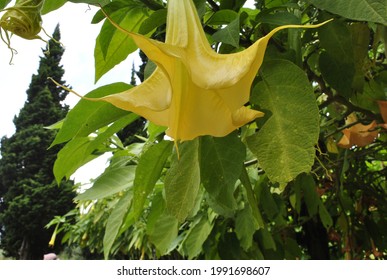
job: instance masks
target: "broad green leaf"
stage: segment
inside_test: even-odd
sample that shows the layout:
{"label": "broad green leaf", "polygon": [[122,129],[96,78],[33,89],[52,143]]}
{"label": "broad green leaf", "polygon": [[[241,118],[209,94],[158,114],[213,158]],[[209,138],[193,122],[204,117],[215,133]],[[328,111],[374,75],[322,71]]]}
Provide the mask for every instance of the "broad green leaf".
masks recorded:
{"label": "broad green leaf", "polygon": [[225,137],[213,137],[209,136],[201,137],[200,142],[200,171],[201,181],[206,190],[215,201],[215,202],[223,207],[233,210],[236,208],[236,202],[234,196],[235,184],[239,177],[242,171],[243,163],[246,154],[245,147],[235,132]]}
{"label": "broad green leaf", "polygon": [[147,149],[139,160],[134,181],[133,189],[134,193],[133,209],[136,220],[140,215],[143,209],[144,202],[153,189],[160,176],[163,169],[166,161],[171,153],[172,147],[172,142],[168,141],[163,141]]}
{"label": "broad green leaf", "polygon": [[167,127],[162,126],[158,126],[158,125],[151,123],[153,122],[148,122],[147,125],[147,131],[149,136],[148,139],[150,141],[154,141],[155,139],[166,131]]}
{"label": "broad green leaf", "polygon": [[96,179],[92,187],[88,189],[83,193],[79,195],[74,199],[79,200],[91,200],[104,198],[130,188],[133,184],[136,166],[128,165],[130,166],[124,166],[112,169],[108,169],[101,175]]}
{"label": "broad green leaf", "polygon": [[258,238],[260,242],[262,248],[266,250],[276,250],[277,247],[276,246],[275,239],[274,241],[272,234],[267,230],[269,229],[262,229],[258,231]]}
{"label": "broad green leaf", "polygon": [[164,211],[159,217],[155,225],[155,230],[148,232],[149,240],[154,244],[158,251],[160,255],[165,255],[171,250],[173,245],[173,241],[177,238],[178,234],[178,221],[175,217],[171,215]]}
{"label": "broad green leaf", "polygon": [[355,75],[355,55],[350,28],[345,23],[338,21],[334,21],[322,27],[319,31],[319,35],[321,46],[327,51],[321,54],[319,63],[321,72],[324,78],[333,88],[337,90],[339,94],[346,96],[350,95],[353,82]]}
{"label": "broad green leaf", "polygon": [[121,226],[126,215],[132,200],[133,192],[129,191],[122,196],[114,207],[107,221],[103,242],[104,254],[105,259],[108,259],[110,251],[114,242],[118,235]]}
{"label": "broad green leaf", "polygon": [[146,228],[147,232],[152,232],[157,231],[157,227],[155,226],[160,215],[165,211],[166,207],[166,205],[162,192],[158,191],[160,192],[156,192],[152,199],[151,207],[149,213],[147,217],[147,221]]}
{"label": "broad green leaf", "polygon": [[4,9],[11,1],[12,0],[0,0],[0,9]]}
{"label": "broad green leaf", "polygon": [[271,0],[269,1],[265,1],[265,7],[269,9],[270,8],[280,7],[283,6],[289,2],[289,0]]}
{"label": "broad green leaf", "polygon": [[140,28],[139,29],[139,33],[144,35],[149,33],[166,23],[167,9],[160,9],[151,14],[148,18],[143,21]]}
{"label": "broad green leaf", "polygon": [[305,203],[307,207],[309,216],[311,217],[317,214],[318,209],[320,201],[320,199],[316,191],[316,185],[314,180],[312,176],[310,175],[302,174],[302,175],[298,177],[295,183],[301,186],[301,190],[302,190]]}
{"label": "broad green leaf", "polygon": [[337,14],[350,19],[361,21],[366,21],[375,22],[387,25],[387,2],[384,0],[344,0],[339,1],[325,0],[309,0],[313,5],[320,9],[326,10],[332,13]]}
{"label": "broad green leaf", "polygon": [[[335,20],[319,28],[318,33],[321,47],[325,49],[334,59],[343,63],[353,63],[354,59],[354,52],[352,43],[352,39],[350,30],[346,23],[336,20]],[[325,16],[321,18],[322,21],[329,18]]]}
{"label": "broad green leaf", "polygon": [[169,214],[166,210],[165,202],[162,196],[161,192],[157,193],[152,201],[152,206],[148,217],[147,224],[146,232],[149,237],[150,242],[154,244],[159,254],[163,255],[169,252],[174,246],[174,242],[178,235],[178,220],[173,216]]}
{"label": "broad green leaf", "polygon": [[228,24],[237,19],[238,15],[238,13],[232,10],[224,9],[222,10],[220,10],[213,14],[210,18],[206,23],[206,24],[211,25],[219,25]]}
{"label": "broad green leaf", "polygon": [[68,0],[69,2],[78,3],[82,3],[95,5],[99,5],[103,6],[109,3],[111,1],[109,0]]}
{"label": "broad green leaf", "polygon": [[272,182],[279,182],[281,189],[289,182],[296,178],[298,174],[305,172],[309,172],[314,161],[315,151],[314,146],[317,142],[319,133],[319,113],[318,109],[312,88],[304,72],[295,65],[288,61],[282,60],[270,60],[261,67],[260,74],[262,81],[257,84],[253,90],[252,102],[259,105],[260,109],[267,110],[266,121],[262,128],[254,135],[247,138],[248,146],[258,159],[260,164],[267,175]]}
{"label": "broad green leaf", "polygon": [[[94,159],[98,157],[101,154],[95,154],[90,151],[91,142],[88,137],[80,137],[74,139],[65,145],[58,153],[57,158],[54,164],[53,171],[58,185],[65,176],[68,180],[72,174],[81,166]],[[97,149],[99,148],[103,148],[102,144],[96,145],[94,143],[93,148]]]}
{"label": "broad green leaf", "polygon": [[258,226],[258,228],[263,228],[264,226],[264,222],[259,209],[258,205],[258,201],[253,190],[253,188],[251,184],[249,176],[245,167],[243,167],[242,170],[240,178],[241,183],[242,183],[246,190],[247,199],[248,203],[251,208],[254,219]]}
{"label": "broad green leaf", "polygon": [[199,148],[199,140],[196,139],[191,141],[186,141],[178,145],[180,159],[175,152],[172,158],[172,162],[165,179],[165,193],[167,210],[181,222],[183,222],[193,208],[194,207],[200,184]]}
{"label": "broad green leaf", "polygon": [[[87,100],[81,100],[69,112],[66,117],[63,124],[51,146],[65,142],[75,137],[84,137],[100,128],[105,126],[128,114],[128,112],[120,109],[106,102],[94,102]],[[90,97],[100,97],[119,92],[124,91],[132,87],[133,86],[123,83],[116,83],[114,84],[106,85],[92,91],[85,96]],[[137,116],[133,114],[134,120]]]}
{"label": "broad green leaf", "polygon": [[265,184],[259,184],[258,186],[260,193],[260,198],[259,202],[262,209],[270,221],[274,221],[278,215],[279,213],[279,209],[270,191],[269,185]]}
{"label": "broad green leaf", "polygon": [[88,137],[78,137],[73,139],[64,146],[59,152],[56,160],[54,164],[54,174],[58,184],[62,179],[64,177],[69,178],[78,168],[102,154],[107,147],[104,143],[107,139],[129,124],[134,120],[131,114],[118,120],[93,139]]}
{"label": "broad green leaf", "polygon": [[353,82],[355,73],[355,68],[353,63],[346,63],[342,60],[336,60],[328,53],[324,51],[319,55],[319,65],[321,73],[325,81],[341,95],[348,97],[351,95]]}
{"label": "broad green leaf", "polygon": [[253,215],[252,210],[249,204],[245,204],[245,208],[241,210],[236,213],[235,224],[235,231],[237,236],[240,241],[241,245],[244,250],[248,250],[252,245],[253,241],[253,236],[255,232],[255,231],[259,229],[259,225]]}
{"label": "broad green leaf", "polygon": [[362,92],[364,85],[365,81],[364,76],[365,62],[367,61],[369,44],[370,36],[370,29],[367,23],[355,23],[349,26],[351,32],[352,42],[354,57],[355,72],[355,76],[352,83],[352,87],[358,92]]}
{"label": "broad green leaf", "polygon": [[365,83],[364,85],[363,92],[356,93],[351,96],[351,102],[356,105],[360,107],[371,111],[375,113],[377,113],[379,110],[376,100],[385,100],[387,94],[385,90],[382,85],[374,80],[370,80],[370,81]]}
{"label": "broad green leaf", "polygon": [[193,0],[194,3],[198,13],[198,14],[201,19],[206,12],[207,11],[206,6],[206,0]]}
{"label": "broad green leaf", "polygon": [[[95,58],[95,81],[98,81],[101,77],[115,66],[127,58],[129,54],[137,50],[137,47],[133,40],[126,34],[112,25],[109,21],[105,21],[97,38],[94,54]],[[112,20],[126,30],[137,33],[142,23],[147,17],[144,13],[143,5],[137,5],[133,2],[128,4],[124,8],[117,10],[113,13],[110,16]]]}
{"label": "broad green leaf", "polygon": [[220,8],[221,10],[226,9],[237,10],[237,11],[244,5],[247,0],[235,0],[231,1],[227,0],[221,0],[220,3]]}
{"label": "broad green leaf", "polygon": [[270,24],[278,26],[282,25],[297,24],[301,24],[301,20],[292,13],[288,12],[267,13],[263,12],[259,14],[258,15],[256,19],[259,22]]}
{"label": "broad green leaf", "polygon": [[345,23],[338,21],[333,21],[324,26],[319,29],[319,37],[321,46],[326,50],[326,52],[322,52],[319,58],[319,62],[320,70],[325,81],[341,95],[344,96],[349,97],[352,91],[352,86],[356,71],[355,66],[355,59],[351,33],[350,29]]}
{"label": "broad green leaf", "polygon": [[324,205],[320,199],[319,210],[319,215],[322,223],[326,229],[328,229],[333,226],[333,222],[332,218]]}
{"label": "broad green leaf", "polygon": [[239,17],[236,18],[236,19],[231,22],[224,28],[220,30],[219,30],[212,35],[212,38],[216,41],[231,45],[237,48],[239,47],[240,31],[239,32],[240,24]]}
{"label": "broad green leaf", "polygon": [[213,213],[202,215],[198,223],[197,223],[191,228],[189,230],[182,244],[182,248],[185,255],[188,256],[188,259],[193,259],[199,255],[202,251],[203,244],[206,240],[211,232],[214,225],[213,222],[215,216]]}
{"label": "broad green leaf", "polygon": [[55,10],[59,8],[65,4],[65,3],[69,1],[65,0],[45,0],[42,8],[41,12],[43,15]]}

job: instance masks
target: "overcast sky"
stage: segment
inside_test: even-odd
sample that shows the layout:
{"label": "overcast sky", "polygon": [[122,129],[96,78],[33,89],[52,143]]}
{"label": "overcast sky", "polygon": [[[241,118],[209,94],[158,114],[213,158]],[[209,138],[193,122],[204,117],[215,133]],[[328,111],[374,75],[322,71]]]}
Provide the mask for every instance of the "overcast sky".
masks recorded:
{"label": "overcast sky", "polygon": [[[57,24],[60,23],[61,41],[65,47],[65,52],[61,61],[65,71],[64,80],[78,92],[83,95],[102,85],[117,82],[130,82],[131,68],[134,55],[107,74],[96,84],[94,84],[94,60],[93,56],[95,41],[102,24],[94,25],[90,23],[97,9],[84,4],[67,3],[59,10],[43,16],[43,26],[48,34],[52,34]],[[13,120],[26,100],[26,92],[31,81],[32,73],[36,75],[42,50],[47,45],[39,40],[28,41],[15,36],[11,38],[12,47],[17,50],[18,54],[14,56],[13,64],[9,65],[11,54],[6,45],[0,40],[0,137],[5,135],[9,137],[15,132]],[[95,177],[102,172],[106,161],[106,156],[79,171],[74,179],[87,183],[89,179]],[[68,105],[73,106],[80,99],[69,93],[65,101]]]}
{"label": "overcast sky", "polygon": [[[62,64],[65,71],[64,79],[74,90],[83,95],[102,85],[117,82],[123,82],[130,83],[131,70],[133,59],[138,61],[138,57],[135,53],[100,79],[98,83],[94,85],[94,52],[95,40],[101,28],[101,23],[96,25],[90,23],[97,9],[84,4],[66,3],[62,8],[43,16],[43,26],[48,34],[52,34],[57,24],[60,23],[61,41],[65,48],[65,52],[62,59]],[[10,137],[15,131],[13,120],[23,106],[26,99],[26,91],[29,86],[32,74],[36,75],[42,50],[47,45],[39,40],[24,40],[15,35],[11,40],[12,47],[17,50],[18,54],[14,56],[13,64],[9,65],[11,54],[6,45],[0,40],[0,137],[5,136]],[[85,182],[101,173],[107,158],[105,157],[79,171],[77,177],[80,181]],[[69,93],[65,101],[68,105],[73,106],[80,99]],[[253,6],[253,0],[249,0],[247,6]],[[46,36],[41,32],[42,37]]]}
{"label": "overcast sky", "polygon": [[[43,16],[43,26],[48,34],[52,34],[56,25],[60,22],[60,28],[62,37],[61,41],[65,47],[65,52],[62,59],[62,64],[65,70],[65,74],[64,78],[75,90],[83,95],[100,85],[119,81],[130,82],[131,66],[131,62],[127,61],[114,69],[99,81],[97,85],[94,84],[94,61],[93,54],[96,36],[98,35],[101,25],[96,25],[90,24],[91,20],[95,13],[95,8],[90,9],[86,4],[79,4],[67,3],[64,7],[47,15]],[[14,35],[11,40],[12,47],[16,49],[18,54],[14,56],[13,65],[8,65],[11,55],[6,45],[0,41],[0,116],[1,123],[0,128],[0,135],[12,135],[14,131],[12,120],[15,114],[17,114],[24,103],[26,99],[26,91],[30,83],[32,74],[37,72],[39,61],[42,54],[42,48],[45,48],[45,43],[39,40],[24,40]],[[66,103],[72,105],[78,101],[78,98],[70,94],[66,100]],[[42,33],[42,37],[46,36]]]}

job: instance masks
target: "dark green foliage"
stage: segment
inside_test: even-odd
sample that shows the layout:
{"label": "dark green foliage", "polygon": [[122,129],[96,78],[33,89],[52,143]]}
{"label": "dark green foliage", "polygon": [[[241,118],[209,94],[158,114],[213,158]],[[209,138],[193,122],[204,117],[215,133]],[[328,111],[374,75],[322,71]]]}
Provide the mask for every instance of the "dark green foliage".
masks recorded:
{"label": "dark green foliage", "polygon": [[[24,259],[42,259],[45,252],[58,249],[58,247],[49,250],[48,245],[52,232],[43,228],[55,215],[62,215],[73,208],[72,182],[65,182],[58,186],[55,181],[52,169],[59,147],[48,149],[55,136],[55,132],[44,127],[59,121],[66,116],[68,108],[61,103],[65,98],[67,93],[46,79],[51,76],[60,83],[64,84],[62,77],[65,71],[59,64],[64,51],[62,47],[50,39],[50,53],[41,58],[38,73],[32,76],[32,80],[27,93],[27,100],[14,121],[16,128],[16,133],[9,138],[3,137],[1,141],[0,176],[0,231],[1,235],[0,244],[3,251],[10,257]],[[56,40],[60,40],[59,25],[53,35]]]}

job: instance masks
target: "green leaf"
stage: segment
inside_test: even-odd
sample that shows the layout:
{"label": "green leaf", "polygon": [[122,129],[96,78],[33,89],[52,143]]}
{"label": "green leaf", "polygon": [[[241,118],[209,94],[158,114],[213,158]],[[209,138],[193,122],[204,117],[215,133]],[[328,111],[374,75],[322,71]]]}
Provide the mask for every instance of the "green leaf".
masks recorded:
{"label": "green leaf", "polygon": [[260,164],[267,175],[272,182],[278,182],[282,188],[299,174],[305,172],[309,172],[314,161],[315,151],[314,146],[317,142],[319,133],[319,113],[318,109],[312,88],[304,72],[295,65],[288,61],[282,60],[270,60],[261,67],[260,74],[262,81],[257,84],[254,88],[251,100],[254,104],[258,104],[261,109],[271,112],[265,115],[266,121],[262,128],[254,135],[247,138],[248,146],[258,159]]}
{"label": "green leaf", "polygon": [[110,0],[68,0],[69,2],[78,3],[92,4],[99,5],[103,6],[110,2]]}
{"label": "green leaf", "polygon": [[[81,166],[94,159],[98,157],[101,154],[94,154],[90,150],[91,143],[92,143],[88,137],[81,137],[72,140],[63,147],[58,153],[57,158],[54,164],[53,171],[57,182],[59,185],[61,181],[65,176],[68,180],[72,174]],[[93,145],[94,149],[103,148],[103,146],[101,145]]]}
{"label": "green leaf", "polygon": [[300,19],[292,13],[288,12],[277,12],[273,14],[264,12],[259,14],[258,15],[256,19],[259,22],[281,26],[279,25],[299,24],[301,24]]}
{"label": "green leaf", "polygon": [[136,166],[128,165],[130,166],[125,166],[119,167],[112,169],[108,169],[96,179],[92,187],[76,197],[75,200],[91,200],[104,198],[130,188],[133,184]]}
{"label": "green leaf", "polygon": [[342,60],[336,60],[327,52],[323,51],[319,57],[319,65],[321,73],[325,81],[341,95],[348,97],[351,95],[352,89],[352,85],[355,73],[354,63],[346,63]]}
{"label": "green leaf", "polygon": [[320,9],[326,10],[332,13],[337,14],[350,19],[361,21],[368,21],[375,22],[387,25],[387,2],[384,0],[349,0],[343,1],[321,0],[309,0],[312,4]]}
{"label": "green leaf", "polygon": [[155,245],[159,254],[163,255],[169,252],[174,247],[173,244],[178,235],[178,220],[173,216],[169,214],[166,210],[165,202],[161,192],[157,193],[152,201],[152,206],[148,218],[146,231],[150,241]]}
{"label": "green leaf", "polygon": [[211,25],[220,25],[227,24],[237,19],[238,17],[238,13],[233,10],[225,9],[221,10],[220,10],[213,14],[206,24]]}
{"label": "green leaf", "polygon": [[200,171],[198,150],[199,148],[199,139],[194,140],[184,142],[178,145],[180,157],[179,159],[177,153],[174,153],[170,169],[169,169],[165,179],[165,191],[166,203],[168,211],[182,223],[194,207],[200,184]]}
{"label": "green leaf", "polygon": [[275,240],[273,238],[271,233],[266,229],[262,229],[258,231],[258,238],[260,242],[262,248],[266,250],[276,250],[277,247],[276,246]]}
{"label": "green leaf", "polygon": [[333,226],[333,222],[332,218],[326,208],[322,202],[323,201],[320,201],[319,208],[319,215],[322,223],[326,229],[328,229]]}
{"label": "green leaf", "polygon": [[[102,27],[99,35],[97,38],[94,54],[95,60],[95,82],[97,82],[101,77],[115,66],[126,59],[129,54],[137,50],[137,47],[133,40],[126,34],[116,28],[107,19]],[[143,6],[134,3],[130,3],[124,7],[113,12],[110,16],[113,21],[118,24],[124,29],[131,32],[138,32],[139,29],[142,23],[147,17],[144,13]]]}
{"label": "green leaf", "polygon": [[239,46],[240,33],[240,24],[239,17],[236,18],[236,19],[231,22],[224,28],[219,30],[212,35],[212,38],[216,41],[231,45],[232,46],[236,48],[240,47]]}
{"label": "green leaf", "polygon": [[104,254],[105,259],[108,259],[110,251],[114,242],[117,237],[118,233],[126,215],[132,200],[133,192],[127,191],[124,196],[120,198],[116,205],[114,207],[107,221],[103,242]]}
{"label": "green leaf", "polygon": [[280,211],[273,197],[269,187],[267,184],[259,184],[258,186],[260,193],[260,198],[259,202],[262,209],[270,221],[274,221],[278,215]]}
{"label": "green leaf", "polygon": [[[81,99],[67,115],[61,128],[51,146],[65,142],[75,137],[84,137],[100,128],[105,126],[128,114],[128,112],[120,109],[106,102],[99,101],[95,102]],[[107,95],[124,91],[129,89],[133,86],[123,83],[115,83],[109,85],[103,86],[90,92],[85,96],[92,98],[102,97]],[[139,118],[132,114],[132,118]]]}
{"label": "green leaf", "polygon": [[[318,33],[321,46],[323,48],[336,60],[346,64],[353,63],[354,59],[354,52],[352,43],[352,39],[350,30],[346,23],[338,20],[335,20],[319,28]],[[324,17],[321,17],[321,20],[325,20],[329,18],[325,15]]]}
{"label": "green leaf", "polygon": [[258,226],[258,229],[264,227],[264,222],[259,209],[257,199],[254,193],[253,188],[250,181],[249,176],[245,167],[243,167],[242,170],[240,178],[241,183],[242,183],[246,190],[248,204],[250,205],[254,219]]}
{"label": "green leaf", "polygon": [[218,204],[233,211],[236,207],[236,202],[234,196],[235,184],[239,177],[242,171],[243,163],[246,154],[245,147],[238,137],[237,133],[233,133],[225,137],[213,137],[209,136],[201,137],[200,142],[200,171],[201,181],[207,191],[214,200]]}
{"label": "green leaf", "polygon": [[163,141],[151,147],[140,157],[138,165],[136,171],[133,188],[134,192],[134,199],[133,206],[134,216],[137,220],[143,209],[144,202],[153,189],[160,176],[166,161],[171,153],[172,146],[172,142],[168,141]]}
{"label": "green leaf", "polygon": [[240,241],[241,245],[244,250],[248,250],[252,245],[254,232],[259,229],[259,225],[253,215],[252,210],[249,204],[245,204],[245,208],[241,210],[236,213],[235,224],[235,231],[237,236]]}
{"label": "green leaf", "polygon": [[357,92],[361,92],[363,90],[365,81],[364,76],[365,61],[367,61],[370,35],[370,29],[367,23],[355,23],[349,26],[351,32],[352,42],[354,57],[354,62],[356,71],[355,76],[353,80],[352,86]]}
{"label": "green leaf", "polygon": [[54,164],[54,174],[58,184],[62,179],[64,177],[69,178],[78,168],[102,154],[107,148],[104,143],[107,139],[120,130],[134,121],[133,115],[130,114],[118,120],[93,139],[88,137],[82,137],[74,138],[63,147],[59,152],[56,160]]}
{"label": "green leaf", "polygon": [[381,84],[379,83],[374,80],[370,80],[370,81],[365,83],[364,85],[363,92],[356,93],[351,96],[351,102],[357,106],[371,111],[375,113],[379,112],[379,109],[376,101],[379,100],[385,100],[386,98],[387,93]]}
{"label": "green leaf", "polygon": [[171,215],[164,211],[159,217],[155,225],[155,230],[151,232],[148,232],[149,240],[154,244],[158,251],[160,255],[164,255],[168,253],[172,248],[173,241],[177,238],[178,234],[178,221],[175,217]]}
{"label": "green leaf", "polygon": [[41,11],[42,15],[46,14],[59,8],[65,4],[65,3],[69,1],[66,0],[45,0],[43,4],[43,6]]}
{"label": "green leaf", "polygon": [[310,175],[303,174],[299,176],[295,182],[295,184],[300,185],[303,193],[305,203],[307,207],[309,216],[311,217],[317,214],[318,208],[320,203],[320,199],[316,191],[316,184],[312,176]]}
{"label": "green leaf", "polygon": [[184,252],[184,254],[188,256],[188,259],[192,260],[199,255],[202,251],[202,247],[204,243],[208,237],[211,232],[214,225],[213,222],[215,215],[213,214],[209,214],[201,215],[200,220],[191,228],[189,230],[182,244],[182,248]]}
{"label": "green leaf", "polygon": [[12,0],[0,0],[0,9],[4,9],[11,1]]}
{"label": "green leaf", "polygon": [[[319,58],[319,62],[320,70],[324,79],[341,95],[349,97],[352,91],[352,86],[355,75],[355,59],[351,31],[346,23],[337,20],[327,24],[319,29],[320,44],[327,52],[322,52]],[[323,20],[327,19],[326,16],[320,18]]]}
{"label": "green leaf", "polygon": [[151,14],[148,18],[143,21],[139,29],[139,33],[144,35],[149,33],[166,23],[167,11],[167,9],[160,9]]}

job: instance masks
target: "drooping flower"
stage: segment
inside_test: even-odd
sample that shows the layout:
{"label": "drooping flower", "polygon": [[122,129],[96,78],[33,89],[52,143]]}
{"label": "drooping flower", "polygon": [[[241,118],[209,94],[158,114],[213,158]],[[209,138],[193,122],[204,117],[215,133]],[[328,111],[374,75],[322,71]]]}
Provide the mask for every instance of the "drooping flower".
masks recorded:
{"label": "drooping flower", "polygon": [[[43,30],[45,34],[56,42],[56,40],[52,38],[46,33],[42,27],[42,23],[41,10],[44,4],[44,0],[17,0],[14,6],[4,9],[5,13],[1,16],[0,21],[0,38],[7,46],[11,51],[11,55],[10,65],[12,61],[14,53],[17,53],[16,50],[11,47],[10,39],[11,35],[16,35],[24,39],[31,40],[35,39],[39,39],[47,43],[49,43],[38,34]],[[49,52],[48,48],[47,55]]]}
{"label": "drooping flower", "polygon": [[149,59],[156,63],[157,67],[153,74],[142,84],[132,89],[119,93],[93,99],[106,101],[122,109],[134,112],[159,125],[168,127],[166,134],[176,141],[183,141],[190,140],[202,135],[223,136],[265,114],[245,106],[249,100],[251,85],[262,63],[266,47],[270,38],[278,31],[287,28],[313,28],[322,25],[288,25],[278,27],[246,49],[238,53],[230,54],[218,54],[211,47],[206,37],[199,18],[192,0],[168,0],[166,39],[164,43],[150,39],[142,35],[126,31],[121,28],[113,22],[115,26],[130,36]]}
{"label": "drooping flower", "polygon": [[[342,148],[348,149],[354,146],[363,147],[370,144],[375,140],[378,135],[378,130],[376,130],[377,125],[375,120],[368,125],[364,125],[360,123],[354,125],[349,128],[347,128],[342,131],[343,135],[337,145]],[[348,116],[346,123],[349,124],[353,123],[357,121],[357,119],[354,113]]]}

